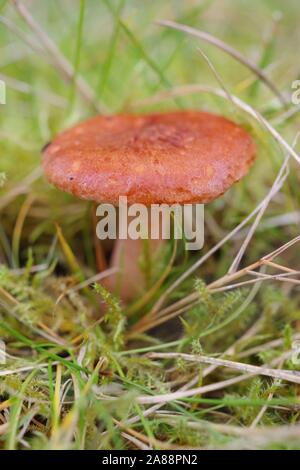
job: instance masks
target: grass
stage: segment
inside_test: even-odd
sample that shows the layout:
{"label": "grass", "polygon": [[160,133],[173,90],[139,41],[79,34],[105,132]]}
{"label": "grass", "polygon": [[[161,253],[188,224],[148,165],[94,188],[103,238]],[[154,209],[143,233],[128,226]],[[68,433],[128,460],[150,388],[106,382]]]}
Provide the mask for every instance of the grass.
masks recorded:
{"label": "grass", "polygon": [[[0,105],[0,337],[6,344],[6,364],[0,365],[0,449],[224,449],[300,449],[299,364],[292,352],[300,339],[299,248],[299,147],[296,136],[299,131],[299,114],[290,102],[291,84],[300,76],[296,53],[299,40],[299,1],[289,0],[283,4],[278,0],[182,2],[148,2],[99,0],[81,1],[26,2],[1,0],[0,5],[0,78],[7,83],[7,105]],[[101,284],[105,272],[99,273],[95,259],[93,206],[52,188],[44,181],[40,167],[41,147],[64,128],[97,112],[143,111],[179,108],[208,109],[240,122],[255,137],[259,157],[247,178],[205,209],[206,224],[205,245],[200,252],[186,253],[183,245],[172,242],[153,260],[146,249],[141,264],[150,289],[125,309]],[[188,33],[187,26],[224,41],[216,46]],[[227,44],[241,54],[243,64],[225,51]],[[180,30],[158,22],[163,19],[186,25]],[[106,303],[106,314],[101,314],[101,303]],[[257,66],[266,79],[256,73]]]}

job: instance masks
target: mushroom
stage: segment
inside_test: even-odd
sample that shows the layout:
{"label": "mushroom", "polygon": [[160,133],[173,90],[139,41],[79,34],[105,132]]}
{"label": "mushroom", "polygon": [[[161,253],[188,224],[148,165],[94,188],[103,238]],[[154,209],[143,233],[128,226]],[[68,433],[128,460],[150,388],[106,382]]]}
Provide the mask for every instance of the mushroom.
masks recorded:
{"label": "mushroom", "polygon": [[[148,207],[152,204],[197,203],[207,203],[219,197],[236,182],[245,176],[255,157],[255,146],[251,137],[243,128],[227,119],[210,113],[197,111],[178,111],[161,113],[136,115],[127,114],[110,116],[98,116],[81,123],[59,135],[43,152],[43,167],[49,182],[61,189],[81,198],[102,203],[118,204],[119,196],[127,196],[128,204],[141,203]],[[143,277],[139,269],[138,261],[142,252],[143,240],[116,240],[111,258],[111,265],[119,267],[122,271],[120,297],[126,301],[132,300],[143,286]],[[162,244],[163,240],[149,240],[150,249],[153,253]],[[112,290],[116,287],[118,275],[110,277],[109,286]]]}

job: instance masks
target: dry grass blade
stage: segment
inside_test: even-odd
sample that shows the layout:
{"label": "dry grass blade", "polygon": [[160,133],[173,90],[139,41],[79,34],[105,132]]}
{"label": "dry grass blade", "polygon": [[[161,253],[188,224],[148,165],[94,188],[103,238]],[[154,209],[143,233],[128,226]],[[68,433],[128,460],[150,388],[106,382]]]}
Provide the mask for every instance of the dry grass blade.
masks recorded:
{"label": "dry grass blade", "polygon": [[265,426],[261,427],[263,428],[247,430],[241,432],[241,437],[224,446],[220,447],[220,449],[229,450],[239,450],[246,449],[250,450],[257,449],[263,449],[273,444],[284,442],[289,442],[290,445],[293,442],[299,442],[300,432],[300,428],[299,423],[295,425],[277,426],[272,428],[268,428]]}
{"label": "dry grass blade", "polygon": [[283,113],[272,120],[273,125],[280,125],[284,123],[286,121],[291,118],[298,113],[299,113],[300,109],[300,105],[295,105]]}
{"label": "dry grass blade", "polygon": [[[58,71],[62,73],[63,77],[69,81],[73,81],[75,75],[73,66],[71,64],[64,56],[53,41],[34,19],[23,3],[18,0],[12,0],[12,2],[18,12],[34,33],[40,42],[51,58]],[[75,80],[75,84],[80,94],[97,112],[101,113],[104,111],[97,101],[96,96],[94,92],[82,77],[79,77]]]}
{"label": "dry grass blade", "polygon": [[143,450],[151,450],[151,447],[143,443],[138,439],[125,432],[122,432],[121,435],[126,439],[135,445],[138,449]]}
{"label": "dry grass blade", "polygon": [[212,289],[223,286],[225,284],[227,284],[233,280],[237,279],[246,274],[247,274],[247,271],[256,269],[265,264],[265,261],[271,261],[285,251],[300,241],[300,235],[299,235],[272,252],[265,256],[260,259],[249,266],[242,269],[234,273],[225,275],[221,278],[209,284],[209,288]]}
{"label": "dry grass blade", "polygon": [[106,270],[95,275],[84,281],[77,284],[70,288],[68,288],[62,293],[60,295],[57,299],[55,303],[56,307],[61,302],[64,297],[72,293],[77,292],[101,280],[114,274],[118,271],[118,268],[110,268]]}
{"label": "dry grass blade", "polygon": [[30,189],[31,185],[41,177],[42,173],[42,169],[39,167],[37,167],[27,176],[21,181],[3,196],[1,196],[0,205],[0,212],[4,208],[17,197],[22,194],[27,193]]}
{"label": "dry grass blade", "polygon": [[43,48],[30,36],[25,33],[19,28],[11,21],[7,18],[0,16],[0,22],[3,24],[11,31],[17,36],[34,51],[39,53],[43,53]]}
{"label": "dry grass blade", "polygon": [[264,72],[260,69],[252,62],[244,57],[239,51],[212,35],[206,32],[198,30],[189,26],[166,20],[161,20],[156,22],[159,26],[164,26],[175,29],[196,37],[205,41],[217,47],[230,55],[235,59],[244,65],[254,73],[277,97],[284,106],[288,104],[286,99],[271,80],[266,76]]}
{"label": "dry grass blade", "polygon": [[136,401],[141,404],[156,404],[167,403],[171,402],[175,400],[179,400],[190,397],[224,389],[240,382],[248,379],[254,376],[251,374],[244,374],[233,378],[221,381],[220,382],[202,386],[183,391],[181,390],[164,394],[155,395],[151,396],[146,395],[142,395],[136,398]]}
{"label": "dry grass blade", "polygon": [[228,271],[228,273],[232,273],[236,271],[249,244],[269,204],[273,197],[279,192],[283,185],[288,175],[288,163],[291,156],[287,155],[282,165],[278,175],[273,184],[263,206],[260,210],[256,216],[254,221],[245,238],[237,254]]}
{"label": "dry grass blade", "polygon": [[14,369],[8,369],[0,370],[0,377],[2,377],[12,375],[19,374],[23,372],[31,371],[37,369],[43,369],[48,367],[48,363],[44,363],[42,364],[35,364],[31,366],[26,366]]}
{"label": "dry grass blade", "polygon": [[211,61],[205,53],[199,48],[198,47],[198,51],[208,65],[214,76],[221,87],[226,94],[227,96],[228,101],[232,103],[233,104],[233,108],[235,111],[235,106],[230,93],[224,83],[220,75]]}
{"label": "dry grass blade", "polygon": [[29,211],[35,199],[35,197],[32,193],[28,195],[23,204],[18,215],[15,225],[12,238],[12,242],[13,260],[15,264],[15,267],[19,267],[19,252],[20,244],[22,229]]}
{"label": "dry grass blade", "polygon": [[[244,350],[246,351],[239,352],[238,351],[237,356],[241,359],[245,357],[249,357],[249,356],[258,354],[263,351],[265,351],[269,349],[280,347],[284,344],[284,340],[282,339],[276,339],[251,348]],[[300,333],[297,333],[291,337],[293,341],[300,340]]]}
{"label": "dry grass blade", "polygon": [[148,357],[152,359],[176,359],[180,358],[186,361],[192,362],[209,364],[214,365],[226,367],[246,373],[261,375],[272,377],[276,379],[285,380],[292,383],[300,384],[300,372],[296,371],[273,369],[266,367],[262,367],[221,359],[211,357],[202,355],[195,355],[180,353],[158,353],[154,352],[148,354]]}
{"label": "dry grass blade", "polygon": [[[249,373],[245,373],[241,375],[215,383],[194,388],[187,390],[180,390],[173,392],[152,396],[144,395],[137,397],[137,402],[143,404],[160,404],[174,401],[223,389],[258,375],[263,375],[277,378],[298,384],[300,380],[300,372],[282,371],[265,367],[249,366],[255,368]],[[207,375],[213,371],[217,367],[222,366],[229,367],[240,370],[245,370],[240,367],[239,363],[237,367],[231,367],[237,363],[230,361],[225,361],[205,356],[196,356],[187,354],[183,354],[183,356],[193,357],[197,358],[201,357],[203,363],[213,364],[207,369]],[[166,358],[177,358],[181,356],[181,353],[152,353],[147,356],[154,358],[154,355]],[[278,365],[291,356],[291,352],[289,351],[272,361],[272,365]],[[241,364],[242,367],[249,365]]]}
{"label": "dry grass blade", "polygon": [[36,94],[42,99],[59,108],[65,109],[67,102],[63,97],[51,92],[42,90],[35,87],[25,82],[6,75],[0,72],[0,80],[5,81],[6,85],[15,90],[21,93],[26,94]]}
{"label": "dry grass blade", "polygon": [[287,273],[283,274],[267,275],[261,276],[257,276],[256,279],[253,279],[236,283],[222,287],[214,289],[209,290],[214,293],[217,292],[222,292],[230,290],[247,285],[254,284],[258,282],[267,281],[273,280],[283,282],[289,282],[293,284],[300,284],[300,280],[291,278],[288,276],[295,275],[295,273]]}

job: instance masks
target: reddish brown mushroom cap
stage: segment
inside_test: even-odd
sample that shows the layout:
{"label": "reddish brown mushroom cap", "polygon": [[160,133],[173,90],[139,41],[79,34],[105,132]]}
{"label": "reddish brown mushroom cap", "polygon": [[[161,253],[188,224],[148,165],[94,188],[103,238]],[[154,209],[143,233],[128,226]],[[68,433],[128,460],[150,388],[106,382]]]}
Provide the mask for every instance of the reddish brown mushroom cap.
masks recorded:
{"label": "reddish brown mushroom cap", "polygon": [[241,179],[247,172],[255,157],[255,146],[251,137],[243,128],[225,118],[204,112],[190,111],[180,111],[156,114],[101,116],[86,121],[62,133],[46,148],[43,158],[43,166],[48,180],[59,188],[82,198],[102,202],[117,204],[119,196],[128,196],[128,203],[142,203],[148,205],[154,203],[205,203],[215,199],[222,194],[235,182]]}

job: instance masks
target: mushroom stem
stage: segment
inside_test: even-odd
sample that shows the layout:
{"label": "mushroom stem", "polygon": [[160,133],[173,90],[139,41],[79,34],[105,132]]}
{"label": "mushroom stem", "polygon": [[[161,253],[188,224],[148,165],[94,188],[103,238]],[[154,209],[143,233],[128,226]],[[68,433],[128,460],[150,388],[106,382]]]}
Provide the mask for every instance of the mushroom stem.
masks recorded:
{"label": "mushroom stem", "polygon": [[[153,260],[158,249],[162,247],[165,243],[162,237],[162,231],[159,226],[160,239],[151,239],[150,211],[148,208],[146,224],[148,224],[148,239],[133,239],[128,237],[127,239],[116,239],[110,261],[110,267],[116,267],[118,271],[107,279],[106,287],[112,292],[116,294],[124,303],[128,303],[136,298],[149,286],[148,283],[151,279],[151,261]],[[149,254],[149,258],[145,255],[144,263],[150,263],[150,266],[145,266],[144,270],[141,265],[144,254]],[[147,270],[150,271],[150,279],[147,279]],[[127,225],[123,229],[123,233],[127,231]],[[129,217],[128,224],[134,219]],[[121,218],[120,223],[125,223]]]}

